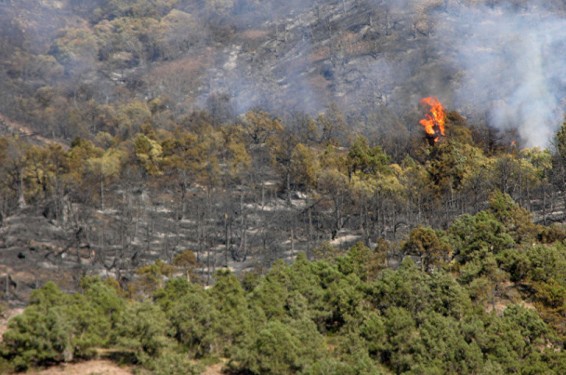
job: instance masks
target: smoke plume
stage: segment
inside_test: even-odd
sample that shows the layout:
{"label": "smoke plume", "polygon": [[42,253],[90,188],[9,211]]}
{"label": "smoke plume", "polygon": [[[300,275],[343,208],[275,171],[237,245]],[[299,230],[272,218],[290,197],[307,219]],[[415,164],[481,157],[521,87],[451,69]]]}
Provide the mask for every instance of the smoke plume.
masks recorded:
{"label": "smoke plume", "polygon": [[503,6],[490,7],[484,6],[458,6],[439,17],[436,31],[445,50],[462,75],[455,90],[455,104],[461,111],[476,115],[484,115],[490,125],[498,129],[516,129],[525,146],[549,146],[553,136],[564,119],[564,100],[566,93],[566,21],[542,6],[527,4],[521,7]]}

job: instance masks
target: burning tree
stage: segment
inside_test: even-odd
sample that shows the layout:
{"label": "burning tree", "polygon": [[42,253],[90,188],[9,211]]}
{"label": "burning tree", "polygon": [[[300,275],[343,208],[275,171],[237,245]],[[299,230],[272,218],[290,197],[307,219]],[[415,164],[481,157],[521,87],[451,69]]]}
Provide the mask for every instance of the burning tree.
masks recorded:
{"label": "burning tree", "polygon": [[427,97],[420,100],[420,104],[430,107],[429,112],[425,116],[425,118],[421,119],[420,123],[424,128],[427,138],[430,141],[431,145],[439,141],[440,136],[445,136],[445,127],[446,115],[443,107],[438,98],[434,97]]}

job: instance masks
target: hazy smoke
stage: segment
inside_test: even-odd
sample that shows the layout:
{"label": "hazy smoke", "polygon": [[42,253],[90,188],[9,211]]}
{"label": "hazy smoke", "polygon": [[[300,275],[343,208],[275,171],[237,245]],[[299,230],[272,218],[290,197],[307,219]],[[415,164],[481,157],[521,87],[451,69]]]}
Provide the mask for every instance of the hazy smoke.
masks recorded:
{"label": "hazy smoke", "polygon": [[[181,103],[183,111],[193,104],[197,107],[226,107],[228,112],[241,113],[255,107],[281,112],[293,110],[316,114],[331,104],[338,104],[344,112],[363,114],[383,108],[402,119],[404,124],[418,128],[413,115],[422,96],[437,96],[451,109],[456,109],[471,118],[470,124],[484,118],[497,129],[516,129],[526,146],[547,146],[563,120],[566,102],[566,2],[562,0],[532,1],[526,0],[327,0],[244,0],[224,3],[234,4],[234,8],[214,11],[215,7],[201,7],[199,2],[178,2],[178,7],[186,13],[184,17],[195,20],[195,25],[176,26],[163,17],[171,34],[155,40],[171,55],[153,62],[154,49],[146,49],[134,32],[122,36],[106,27],[108,40],[96,55],[90,48],[75,48],[74,38],[69,37],[64,41],[74,64],[67,71],[69,82],[84,82],[100,95],[97,100],[108,102],[122,84],[109,77],[116,73],[123,74],[125,83],[138,81],[136,68],[148,68],[147,97],[163,95]],[[25,7],[3,7],[12,10],[14,16],[0,12],[0,39],[16,40],[8,19],[24,20],[26,45],[36,54],[47,54],[59,34],[58,30],[75,30],[77,42],[83,40],[77,30],[86,29],[87,21],[98,22],[97,17],[91,17],[95,9],[106,1],[74,2],[45,1],[33,12],[23,11]],[[136,67],[112,67],[111,56],[127,52],[143,62]],[[77,11],[76,18],[58,8],[64,4],[71,4],[64,9]],[[188,65],[186,69],[175,68],[175,57]],[[101,74],[99,66],[107,70]]]}
{"label": "hazy smoke", "polygon": [[500,129],[517,129],[522,140],[526,146],[548,146],[564,117],[564,99],[566,95],[566,19],[560,18],[540,6],[529,5],[521,7],[501,6],[492,8],[483,6],[453,8],[439,17],[436,30],[447,53],[463,74],[456,89],[456,105],[465,112],[478,115],[480,110],[486,116],[490,125]]}

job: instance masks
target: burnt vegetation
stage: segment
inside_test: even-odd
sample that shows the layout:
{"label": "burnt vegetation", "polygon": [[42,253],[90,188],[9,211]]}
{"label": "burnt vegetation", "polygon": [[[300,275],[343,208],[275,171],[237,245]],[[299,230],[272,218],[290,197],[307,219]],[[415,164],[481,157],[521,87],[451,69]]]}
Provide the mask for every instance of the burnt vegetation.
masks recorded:
{"label": "burnt vegetation", "polygon": [[[209,363],[222,362],[226,374],[440,374],[566,374],[566,122],[556,131],[548,148],[525,148],[524,133],[490,128],[483,117],[449,108],[428,137],[418,121],[427,115],[417,95],[440,95],[458,85],[458,75],[433,48],[420,48],[437,38],[431,13],[453,18],[449,1],[423,1],[405,8],[402,3],[372,0],[316,1],[230,1],[134,0],[0,1],[0,297],[9,305],[27,305],[24,312],[12,320],[0,344],[0,373],[105,356],[155,374],[201,373]],[[561,1],[548,3],[558,16],[566,12]],[[528,2],[505,2],[511,9],[524,9]]]}

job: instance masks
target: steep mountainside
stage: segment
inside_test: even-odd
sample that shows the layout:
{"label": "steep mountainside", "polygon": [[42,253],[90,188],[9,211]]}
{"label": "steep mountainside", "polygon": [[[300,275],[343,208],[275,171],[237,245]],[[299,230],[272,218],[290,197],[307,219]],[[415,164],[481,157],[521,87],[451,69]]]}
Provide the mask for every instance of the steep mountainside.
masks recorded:
{"label": "steep mountainside", "polygon": [[[562,221],[565,172],[562,156],[541,149],[519,151],[516,145],[547,146],[562,123],[565,101],[566,6],[559,0],[541,3],[533,1],[348,0],[308,1],[81,0],[41,1],[0,1],[0,136],[0,217],[0,247],[4,255],[2,288],[11,295],[22,296],[47,279],[60,277],[61,285],[75,285],[79,276],[90,272],[129,281],[139,267],[160,258],[171,262],[182,251],[194,250],[200,273],[209,279],[218,267],[263,269],[279,258],[288,258],[303,250],[311,255],[320,244],[346,246],[358,240],[374,246],[378,239],[398,241],[418,224],[446,228],[456,216],[481,210],[492,192],[499,189],[536,213],[536,222]],[[424,139],[418,120],[423,113],[419,98],[437,95],[448,108],[449,137],[434,148]],[[487,125],[509,132],[510,138],[500,141]],[[395,265],[400,245],[397,241],[390,252]]]}
{"label": "steep mountainside", "polygon": [[[510,114],[512,108],[535,98],[534,113],[548,117],[548,128],[555,130],[560,123],[552,113],[564,111],[563,57],[559,52],[564,45],[564,3],[560,1],[545,2],[544,7],[530,1],[354,0],[300,1],[285,2],[248,0],[204,2],[186,1],[100,1],[4,1],[0,3],[0,16],[3,20],[0,35],[3,80],[0,111],[31,123],[42,134],[71,138],[113,128],[102,106],[112,103],[159,100],[167,105],[175,119],[197,107],[215,108],[220,114],[239,114],[258,106],[278,113],[287,110],[317,113],[336,103],[344,113],[354,114],[378,129],[414,121],[419,97],[437,95],[451,108],[500,128],[519,127],[532,118],[527,114]],[[531,145],[544,145],[549,139],[528,139],[532,133],[520,131],[523,141]],[[540,57],[543,71],[527,65]],[[524,58],[504,48],[526,52]],[[502,66],[511,64],[518,66],[506,71]],[[484,33],[499,37],[487,40]],[[99,124],[86,123],[95,118]]]}

